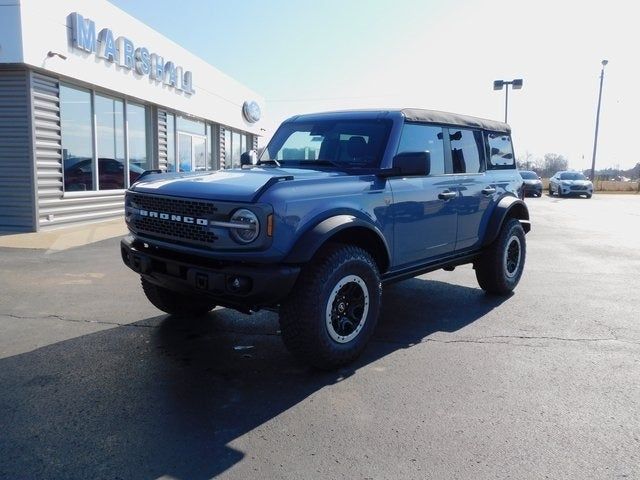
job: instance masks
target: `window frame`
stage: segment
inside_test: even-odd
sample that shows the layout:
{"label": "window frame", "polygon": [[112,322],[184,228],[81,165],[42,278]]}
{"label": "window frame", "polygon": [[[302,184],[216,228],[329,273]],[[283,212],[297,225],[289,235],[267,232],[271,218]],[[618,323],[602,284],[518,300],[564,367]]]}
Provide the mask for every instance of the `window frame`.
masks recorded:
{"label": "window frame", "polygon": [[[128,147],[128,132],[126,127],[127,121],[126,99],[98,91],[92,90],[92,97],[93,139],[94,143],[93,148],[93,160],[96,172],[94,181],[97,187],[95,191],[106,192],[110,191],[123,192],[129,187],[129,170]],[[98,147],[98,128],[96,106],[96,99],[97,95],[110,100],[122,101],[123,141],[124,159],[125,163],[123,189],[108,189],[102,190],[100,187],[99,178],[100,174],[99,167],[99,163],[100,153]]]}
{"label": "window frame", "polygon": [[[517,169],[515,154],[515,150],[513,145],[513,141],[512,137],[510,133],[493,131],[489,130],[484,131],[483,139],[485,143],[486,170],[512,170]],[[489,142],[489,134],[497,134],[504,135],[508,136],[511,147],[513,159],[513,163],[510,165],[493,165],[491,162],[491,148]]]}
{"label": "window frame", "polygon": [[423,127],[440,128],[443,136],[442,140],[443,158],[443,173],[433,174],[431,172],[426,177],[438,177],[450,174],[451,170],[450,166],[451,162],[450,147],[444,139],[448,140],[448,136],[446,132],[447,128],[445,125],[420,122],[412,122],[404,121],[398,139],[396,151],[394,156],[400,153],[400,148],[404,131],[405,125],[414,125]]}
{"label": "window frame", "polygon": [[[445,158],[446,166],[445,171],[448,171],[447,175],[461,176],[468,175],[482,175],[486,173],[487,169],[487,161],[486,156],[487,144],[485,136],[485,130],[481,128],[476,128],[450,125],[442,128],[447,131],[444,135],[444,142],[446,146],[445,149]],[[480,168],[478,172],[453,172],[453,162],[451,145],[450,132],[452,130],[466,130],[472,132],[481,132],[482,146],[478,148]]]}
{"label": "window frame", "polygon": [[[59,87],[69,88],[87,93],[89,93],[90,114],[91,124],[91,139],[92,153],[91,157],[92,175],[92,182],[95,189],[81,191],[67,191],[65,183],[65,170],[64,159],[62,156],[63,147],[62,138],[62,114],[60,109],[60,124],[61,138],[60,142],[61,160],[62,188],[62,198],[68,198],[97,195],[101,192],[97,187],[97,154],[96,150],[97,144],[97,132],[95,116],[94,90],[92,89],[66,82],[60,81]],[[61,104],[60,95],[58,92],[58,103]],[[109,190],[110,193],[116,190]]]}
{"label": "window frame", "polygon": [[[153,143],[155,138],[153,123],[153,105],[145,102],[137,101],[131,101],[127,96],[119,96],[111,92],[75,84],[70,82],[60,81],[59,85],[64,87],[86,92],[90,95],[91,118],[92,170],[92,179],[95,189],[82,191],[67,191],[65,187],[64,172],[64,163],[61,164],[62,176],[62,199],[69,198],[77,198],[98,196],[121,195],[130,187],[129,172],[130,168],[129,127],[128,108],[130,104],[141,107],[145,109],[146,148],[153,167],[156,166]],[[123,101],[124,132],[125,179],[123,189],[115,189],[101,190],[99,185],[98,144],[98,138],[96,108],[96,95],[112,99]],[[60,147],[62,150],[62,141]]]}
{"label": "window frame", "polygon": [[[224,128],[225,142],[225,147],[224,168],[220,168],[220,159],[217,160],[218,170],[224,170],[241,167],[240,162],[240,158],[243,153],[252,149],[250,145],[250,137],[251,133],[244,131],[228,127],[223,125],[219,125],[219,128]],[[235,143],[233,139],[234,138],[234,134],[240,135],[240,151],[236,166],[233,165],[233,147]],[[242,152],[242,140],[243,136],[246,150]]]}

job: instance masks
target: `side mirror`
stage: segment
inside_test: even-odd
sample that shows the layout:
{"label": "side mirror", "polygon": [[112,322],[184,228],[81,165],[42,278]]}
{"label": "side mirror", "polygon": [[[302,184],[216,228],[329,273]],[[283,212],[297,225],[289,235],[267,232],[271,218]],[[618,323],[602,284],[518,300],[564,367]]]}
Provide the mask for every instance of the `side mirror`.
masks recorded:
{"label": "side mirror", "polygon": [[399,176],[427,176],[430,172],[430,152],[426,151],[419,152],[403,152],[395,156],[393,160],[393,167]]}
{"label": "side mirror", "polygon": [[249,150],[249,151],[242,153],[240,159],[240,163],[241,167],[245,166],[246,165],[253,165],[258,162],[257,161],[257,155],[255,151],[253,150]]}

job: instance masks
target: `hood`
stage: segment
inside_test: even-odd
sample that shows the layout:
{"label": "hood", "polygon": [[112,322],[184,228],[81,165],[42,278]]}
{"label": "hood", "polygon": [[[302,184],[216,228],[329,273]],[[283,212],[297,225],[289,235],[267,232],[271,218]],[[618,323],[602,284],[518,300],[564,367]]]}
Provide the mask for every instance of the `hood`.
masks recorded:
{"label": "hood", "polygon": [[266,167],[256,167],[249,169],[235,169],[196,173],[168,173],[150,174],[131,186],[130,190],[137,192],[180,197],[226,201],[255,202],[269,186],[269,182],[274,183],[285,181],[323,178],[346,175],[342,171],[322,171],[306,169],[290,169]]}
{"label": "hood", "polygon": [[573,185],[586,186],[591,185],[591,181],[587,180],[560,180],[560,182],[566,185]]}

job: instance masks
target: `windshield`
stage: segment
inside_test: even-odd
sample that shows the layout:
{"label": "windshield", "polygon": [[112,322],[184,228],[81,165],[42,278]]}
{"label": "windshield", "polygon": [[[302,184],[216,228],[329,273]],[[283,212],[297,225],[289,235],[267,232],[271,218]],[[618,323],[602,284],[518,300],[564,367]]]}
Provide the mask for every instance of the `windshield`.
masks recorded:
{"label": "windshield", "polygon": [[565,172],[560,175],[560,179],[563,180],[587,180],[587,179],[582,173],[576,172]]}
{"label": "windshield", "polygon": [[520,171],[519,173],[523,179],[538,179],[538,177],[536,173],[535,172],[527,171]]}
{"label": "windshield", "polygon": [[274,136],[260,158],[260,163],[269,162],[275,160],[283,166],[297,166],[301,167],[332,166],[343,168],[365,168],[378,167],[383,154],[391,124],[389,121],[367,120],[323,120],[314,122],[292,122],[283,124]]}

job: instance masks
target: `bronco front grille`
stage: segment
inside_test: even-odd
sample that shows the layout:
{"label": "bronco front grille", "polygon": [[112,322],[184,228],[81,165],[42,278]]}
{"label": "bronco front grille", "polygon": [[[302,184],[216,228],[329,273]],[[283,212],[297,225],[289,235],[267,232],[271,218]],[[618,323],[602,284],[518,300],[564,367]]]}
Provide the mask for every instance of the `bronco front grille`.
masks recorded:
{"label": "bronco front grille", "polygon": [[[126,197],[126,207],[127,220],[132,230],[158,238],[170,240],[177,243],[194,244],[210,247],[217,240],[217,236],[209,230],[208,222],[215,216],[217,209],[212,202],[201,201],[128,193]],[[145,211],[146,215],[141,215],[139,211]],[[190,223],[184,222],[185,218],[189,219]]]}

